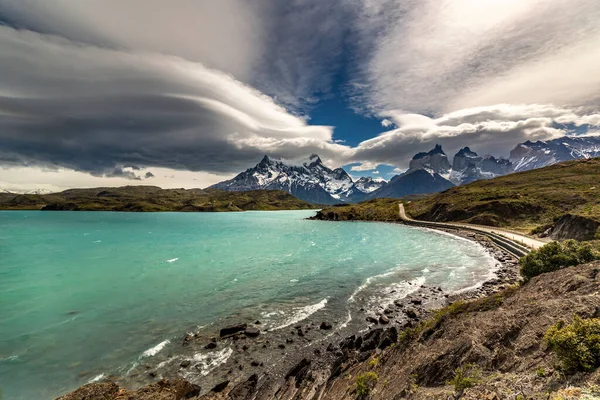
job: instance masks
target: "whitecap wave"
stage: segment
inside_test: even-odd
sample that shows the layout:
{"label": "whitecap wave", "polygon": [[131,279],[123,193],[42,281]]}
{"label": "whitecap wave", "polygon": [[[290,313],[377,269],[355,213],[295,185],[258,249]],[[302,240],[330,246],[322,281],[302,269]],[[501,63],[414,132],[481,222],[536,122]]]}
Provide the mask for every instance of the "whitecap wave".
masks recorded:
{"label": "whitecap wave", "polygon": [[327,299],[324,299],[318,303],[297,309],[291,317],[287,319],[280,325],[276,327],[270,330],[278,330],[289,326],[297,323],[307,318],[311,315],[324,308],[327,303]]}
{"label": "whitecap wave", "polygon": [[168,263],[172,263],[178,260],[180,258],[175,258],[171,259],[165,261]]}
{"label": "whitecap wave", "polygon": [[94,377],[87,382],[88,383],[94,383],[99,381],[105,378],[105,374],[103,373]]}
{"label": "whitecap wave", "polygon": [[388,271],[384,273],[367,278],[364,284],[360,285],[351,295],[348,299],[347,302],[351,303],[355,302],[355,298],[357,294],[367,288],[375,280],[393,275],[394,274],[399,270],[399,268],[395,268],[393,269]]}
{"label": "whitecap wave", "polygon": [[336,330],[340,330],[347,327],[348,325],[352,320],[352,315],[350,310],[347,310],[347,317],[346,321],[339,326]]}
{"label": "whitecap wave", "polygon": [[[197,363],[195,369],[200,369],[200,376],[205,376],[215,369],[219,366],[225,363],[233,353],[233,351],[229,346],[219,351],[208,353],[198,353],[193,356],[192,359],[187,359]],[[187,376],[193,374],[197,374],[197,371],[187,371],[182,374],[183,378],[187,378]]]}
{"label": "whitecap wave", "polygon": [[377,306],[377,308],[386,309],[396,301],[402,299],[419,290],[420,286],[426,282],[426,278],[422,276],[409,281],[410,282],[405,281],[392,284],[379,291],[380,295],[378,296],[372,296],[369,300],[369,306]]}
{"label": "whitecap wave", "polygon": [[156,355],[171,341],[168,339],[145,351],[143,354],[144,357],[150,357]]}

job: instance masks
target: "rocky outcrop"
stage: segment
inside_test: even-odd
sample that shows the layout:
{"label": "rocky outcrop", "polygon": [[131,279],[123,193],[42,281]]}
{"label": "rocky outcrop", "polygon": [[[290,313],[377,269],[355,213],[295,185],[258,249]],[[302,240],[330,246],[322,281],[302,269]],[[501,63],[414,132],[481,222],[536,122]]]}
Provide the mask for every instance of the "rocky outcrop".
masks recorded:
{"label": "rocky outcrop", "polygon": [[452,171],[449,178],[454,184],[459,185],[467,184],[482,179],[489,179],[513,172],[513,168],[512,163],[508,160],[491,156],[487,156],[483,157],[479,156],[468,147],[464,147],[455,155],[453,160]]}
{"label": "rocky outcrop", "polygon": [[41,208],[42,211],[76,211],[79,209],[77,205],[73,203],[55,203],[53,204],[49,204]]}
{"label": "rocky outcrop", "polygon": [[447,156],[442,149],[441,145],[437,144],[433,147],[435,148],[428,152],[422,152],[415,155],[409,164],[409,170],[426,170],[441,175],[450,174],[451,166]]}
{"label": "rocky outcrop", "polygon": [[85,385],[74,391],[58,398],[57,400],[157,400],[181,400],[194,398],[199,396],[201,388],[182,379],[177,379],[173,380],[163,380],[134,391],[121,388],[115,383],[93,383]]}
{"label": "rocky outcrop", "polygon": [[595,239],[600,232],[600,222],[580,216],[569,214],[562,216],[551,229],[549,235],[552,239],[559,240],[573,239],[581,241],[591,240]]}

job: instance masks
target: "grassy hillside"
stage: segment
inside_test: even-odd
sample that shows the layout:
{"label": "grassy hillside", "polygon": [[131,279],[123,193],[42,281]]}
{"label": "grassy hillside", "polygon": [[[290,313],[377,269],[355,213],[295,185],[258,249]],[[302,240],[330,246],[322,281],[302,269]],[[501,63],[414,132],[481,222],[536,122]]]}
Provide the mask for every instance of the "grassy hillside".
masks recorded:
{"label": "grassy hillside", "polygon": [[80,210],[103,211],[176,211],[203,212],[259,210],[294,210],[315,208],[315,206],[300,200],[283,191],[266,191],[230,192],[213,189],[163,189],[152,186],[126,186],[117,188],[72,189],[60,193],[44,195],[1,193],[0,198],[0,209],[11,210]]}
{"label": "grassy hillside", "polygon": [[407,206],[407,212],[416,219],[439,221],[458,221],[495,226],[508,227],[525,231],[540,231],[552,225],[562,216],[569,214],[600,222],[600,158],[567,162],[540,169],[512,174],[489,180],[478,181],[464,186],[455,187],[441,193],[410,202]]}
{"label": "grassy hillside", "polygon": [[[433,195],[399,199],[377,199],[354,205],[348,205],[326,208],[319,213],[316,218],[330,220],[365,220],[394,221],[398,220],[398,201],[403,201],[409,215],[416,219],[443,222],[462,222],[510,228],[528,233],[541,233],[552,227],[552,237],[557,239],[572,238],[589,241],[594,235],[593,231],[600,225],[600,158],[589,160],[571,161],[536,170],[512,174],[489,180],[482,180],[467,185],[455,187],[440,193]],[[600,227],[595,235],[600,239]],[[588,235],[585,239],[580,239],[581,234]]]}

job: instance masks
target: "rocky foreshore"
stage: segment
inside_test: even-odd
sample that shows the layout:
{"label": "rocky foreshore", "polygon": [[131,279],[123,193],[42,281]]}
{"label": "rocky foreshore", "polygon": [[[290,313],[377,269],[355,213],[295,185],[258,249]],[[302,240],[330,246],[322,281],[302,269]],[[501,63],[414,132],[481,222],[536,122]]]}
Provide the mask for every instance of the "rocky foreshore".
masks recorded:
{"label": "rocky foreshore", "polygon": [[[364,317],[364,329],[342,337],[332,322],[307,319],[284,329],[273,331],[263,330],[260,320],[223,327],[211,337],[196,331],[182,336],[182,348],[204,351],[207,356],[171,362],[169,366],[160,370],[148,365],[141,368],[141,372],[134,372],[127,383],[139,387],[149,380],[162,379],[159,383],[144,387],[136,392],[124,390],[112,383],[91,383],[61,398],[61,400],[120,398],[113,393],[121,393],[126,398],[165,399],[194,398],[202,393],[202,398],[260,399],[291,398],[285,394],[295,392],[289,381],[300,382],[310,370],[311,379],[324,383],[339,375],[341,366],[364,361],[396,344],[400,333],[415,326],[432,315],[433,311],[456,301],[485,297],[518,282],[518,260],[508,253],[496,247],[484,236],[468,232],[455,232],[451,233],[479,242],[499,262],[495,277],[485,282],[480,287],[459,293],[446,293],[440,288],[423,285],[404,298],[396,300],[391,305],[373,310],[360,309]],[[106,390],[113,394],[106,397],[86,397],[85,393]],[[218,363],[226,350],[226,361],[212,369],[208,375],[204,376],[206,367]],[[120,382],[120,378],[115,376],[106,380]],[[146,397],[137,394],[141,389]]]}

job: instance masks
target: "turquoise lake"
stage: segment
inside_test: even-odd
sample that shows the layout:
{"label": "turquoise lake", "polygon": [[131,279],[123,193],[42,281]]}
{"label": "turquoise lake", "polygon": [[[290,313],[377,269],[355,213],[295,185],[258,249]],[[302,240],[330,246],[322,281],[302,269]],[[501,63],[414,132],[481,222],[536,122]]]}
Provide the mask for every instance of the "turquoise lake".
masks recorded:
{"label": "turquoise lake", "polygon": [[406,296],[407,282],[439,286],[450,292],[471,287],[488,278],[496,262],[479,245],[447,234],[393,224],[375,223],[341,223],[305,220],[316,211],[251,212],[235,213],[139,213],[0,211],[0,389],[4,399],[51,399],[90,381],[108,375],[123,376],[143,358],[150,358],[175,351],[184,332],[206,326],[217,326],[243,318],[259,319],[270,329],[290,325],[315,313],[325,313],[338,328],[349,323],[357,301],[376,307],[396,296]]}

